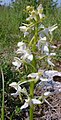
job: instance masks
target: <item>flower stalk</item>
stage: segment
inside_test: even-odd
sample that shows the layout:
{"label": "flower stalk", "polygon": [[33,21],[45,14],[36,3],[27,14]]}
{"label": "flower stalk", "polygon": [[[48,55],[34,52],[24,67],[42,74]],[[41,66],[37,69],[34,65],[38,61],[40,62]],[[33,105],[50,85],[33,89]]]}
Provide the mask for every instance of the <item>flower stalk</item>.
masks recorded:
{"label": "flower stalk", "polygon": [[[34,82],[31,82],[30,85],[30,97],[33,98],[34,96]],[[30,106],[30,120],[33,120],[33,116],[34,106],[32,103]]]}
{"label": "flower stalk", "polygon": [[2,109],[1,120],[4,120],[4,77],[3,72],[1,67],[2,80],[2,87],[3,91],[2,96],[2,108],[1,111]]}

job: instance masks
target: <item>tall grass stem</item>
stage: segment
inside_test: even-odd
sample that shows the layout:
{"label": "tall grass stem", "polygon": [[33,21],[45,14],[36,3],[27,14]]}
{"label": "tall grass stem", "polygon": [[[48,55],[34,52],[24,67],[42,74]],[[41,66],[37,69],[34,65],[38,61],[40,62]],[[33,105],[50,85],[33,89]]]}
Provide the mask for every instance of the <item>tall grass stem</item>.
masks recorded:
{"label": "tall grass stem", "polygon": [[1,114],[2,112],[1,116],[1,120],[4,120],[4,77],[2,67],[1,69],[2,81],[2,105]]}

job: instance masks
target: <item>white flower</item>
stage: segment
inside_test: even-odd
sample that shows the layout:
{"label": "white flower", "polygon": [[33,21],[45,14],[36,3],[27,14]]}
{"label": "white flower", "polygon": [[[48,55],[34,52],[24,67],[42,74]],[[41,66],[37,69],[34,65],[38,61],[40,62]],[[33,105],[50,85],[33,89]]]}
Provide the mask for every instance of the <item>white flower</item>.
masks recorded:
{"label": "white flower", "polygon": [[11,82],[13,83],[9,84],[9,86],[15,88],[16,91],[18,87],[18,84],[15,82]]}
{"label": "white flower", "polygon": [[17,84],[19,83],[13,82],[9,85],[9,86],[14,88],[16,91],[16,93],[12,93],[11,96],[12,94],[15,98],[17,95],[20,95],[21,89],[21,87]]}
{"label": "white flower", "polygon": [[24,105],[22,105],[20,109],[22,109],[20,110],[24,109],[28,107],[28,103],[25,102]]}
{"label": "white flower", "polygon": [[33,56],[28,48],[27,50],[26,48],[26,44],[24,42],[20,42],[16,45],[19,47],[16,52],[18,54],[20,54],[20,59],[23,60],[21,59],[28,61],[28,62],[33,60]]}
{"label": "white flower", "polygon": [[54,48],[58,48],[56,46],[52,45],[49,47],[56,49]]}
{"label": "white flower", "polygon": [[26,51],[26,44],[23,42],[18,42],[17,46],[19,47],[16,52],[18,55],[19,53],[24,54]]}
{"label": "white flower", "polygon": [[48,55],[53,56],[57,55],[55,54],[57,53],[51,53]]}
{"label": "white flower", "polygon": [[44,28],[44,30],[40,31],[39,34],[40,37],[44,37],[46,35],[47,37],[50,33],[52,36],[52,32],[58,27],[56,23],[55,25],[52,26],[47,28]]}
{"label": "white flower", "polygon": [[38,13],[42,13],[43,9],[42,4],[41,4],[37,7]]}
{"label": "white flower", "polygon": [[41,20],[43,18],[43,14],[40,14],[39,12],[39,16]]}
{"label": "white flower", "polygon": [[58,28],[57,24],[54,25],[50,27],[49,26],[49,31],[51,35],[53,30],[54,31],[57,27]]}
{"label": "white flower", "polygon": [[34,99],[32,99],[32,103],[35,104],[41,104],[40,100]]}
{"label": "white flower", "polygon": [[49,54],[49,49],[47,43],[43,48],[44,53],[47,55]]}
{"label": "white flower", "polygon": [[46,16],[43,14],[42,15],[43,9],[42,4],[40,4],[37,9],[37,11],[39,15],[40,19],[41,19]]}
{"label": "white flower", "polygon": [[25,101],[24,105],[22,105],[20,109],[21,109],[21,110],[26,108],[30,105],[31,107],[31,104],[41,104],[40,100],[34,99],[33,99],[27,98],[29,99],[25,99]]}
{"label": "white flower", "polygon": [[43,83],[43,80],[45,82],[49,80],[46,78],[40,77],[40,79]]}
{"label": "white flower", "polygon": [[28,107],[29,104],[30,106],[30,100],[29,96],[27,100],[26,98],[25,101],[24,105],[22,105],[20,109],[24,109]]}
{"label": "white flower", "polygon": [[28,60],[28,62],[33,60],[33,56],[29,50],[27,49],[23,56],[22,55],[22,59],[27,60]]}
{"label": "white flower", "polygon": [[23,50],[23,56],[22,54],[21,59],[26,60],[32,61],[33,60],[33,56],[30,52],[29,54],[29,51],[25,50],[24,52]]}
{"label": "white flower", "polygon": [[37,21],[36,12],[34,9],[31,13],[30,17],[36,21]]}
{"label": "white flower", "polygon": [[26,32],[28,28],[25,26],[21,26],[19,27],[20,31],[25,32]]}
{"label": "white flower", "polygon": [[39,77],[38,73],[32,73],[27,76],[29,78],[33,78],[37,80],[39,79]]}
{"label": "white flower", "polygon": [[[18,42],[17,46],[18,46],[20,50],[25,50],[26,48],[26,44],[23,42]],[[18,50],[17,49],[17,51],[18,51]]]}
{"label": "white flower", "polygon": [[22,42],[18,42],[17,46],[20,47],[24,45],[24,42],[20,41]]}
{"label": "white flower", "polygon": [[39,80],[43,74],[44,71],[42,70],[38,70],[38,72],[36,73],[32,73],[27,76],[29,78]]}
{"label": "white flower", "polygon": [[33,59],[33,55],[31,54],[28,55],[28,60],[32,61]]}
{"label": "white flower", "polygon": [[42,32],[46,34],[48,37],[49,32],[51,35],[53,31],[58,27],[56,23],[55,25],[52,26],[44,29]]}
{"label": "white flower", "polygon": [[24,32],[24,37],[26,37],[29,33],[30,32]]}
{"label": "white flower", "polygon": [[45,92],[44,95],[44,96],[48,96],[52,93],[48,91],[49,92]]}
{"label": "white flower", "polygon": [[46,37],[44,37],[42,38],[41,36],[41,41],[46,41]]}
{"label": "white flower", "polygon": [[20,68],[22,64],[19,58],[17,57],[15,57],[14,60],[15,61],[11,63],[17,68],[15,69],[19,69]]}
{"label": "white flower", "polygon": [[48,58],[47,61],[49,65],[54,66],[56,66],[50,61],[51,59],[52,58]]}
{"label": "white flower", "polygon": [[31,16],[27,18],[26,17],[26,21],[30,21],[32,18],[32,16]]}
{"label": "white flower", "polygon": [[42,14],[39,14],[40,19],[44,18],[46,16],[44,14],[40,15]]}
{"label": "white flower", "polygon": [[12,82],[9,86],[14,88],[16,91],[16,92],[11,94],[12,96],[17,97],[18,94],[21,100],[21,93],[22,93],[27,96],[28,96],[27,90],[24,88],[22,89],[19,84],[20,83],[15,82]]}
{"label": "white flower", "polygon": [[24,50],[22,46],[21,48],[17,49],[16,53],[22,55],[26,53],[26,52],[25,48]]}
{"label": "white flower", "polygon": [[41,50],[41,46],[46,43],[46,37],[40,37],[40,39],[37,44],[36,46],[38,47],[38,50]]}
{"label": "white flower", "polygon": [[43,24],[40,24],[38,28],[38,29],[42,29],[40,28],[44,29],[45,28]]}
{"label": "white flower", "polygon": [[33,19],[36,21],[37,21],[36,13],[34,9],[31,11],[31,13],[28,18],[25,19],[28,21],[29,21]]}

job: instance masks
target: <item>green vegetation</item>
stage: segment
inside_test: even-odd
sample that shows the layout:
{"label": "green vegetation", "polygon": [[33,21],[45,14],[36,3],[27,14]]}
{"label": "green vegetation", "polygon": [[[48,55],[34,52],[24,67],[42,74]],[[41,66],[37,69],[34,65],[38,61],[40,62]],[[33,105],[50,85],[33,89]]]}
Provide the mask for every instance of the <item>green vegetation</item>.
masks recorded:
{"label": "green vegetation", "polygon": [[[27,5],[31,5],[31,4],[35,6],[35,7],[38,6],[36,2],[35,1],[35,0],[30,1],[26,0],[25,1],[23,0],[17,0],[19,1],[15,3],[9,7],[0,6],[0,63],[3,70],[4,75],[5,79],[4,77],[5,82],[4,80],[5,88],[5,94],[9,94],[10,91],[8,87],[10,82],[17,81],[19,80],[21,76],[16,72],[15,71],[12,65],[12,62],[15,55],[15,52],[14,52],[16,48],[18,42],[22,40],[23,37],[22,32],[19,31],[19,26],[22,25],[23,21],[24,23],[27,16],[25,9],[25,8]],[[46,7],[46,19],[44,20],[44,24],[47,28],[47,26],[51,26],[55,24],[56,22],[58,26],[58,29],[54,31],[54,37],[53,35],[54,42],[53,40],[54,45],[57,45],[57,49],[56,51],[57,55],[54,60],[55,62],[55,60],[60,63],[61,59],[61,31],[60,33],[61,29],[61,8],[56,8],[55,6],[55,9],[51,10],[50,8]],[[2,89],[0,90],[1,92],[2,94]],[[7,90],[8,88],[8,92]],[[1,100],[0,102],[1,104]]]}

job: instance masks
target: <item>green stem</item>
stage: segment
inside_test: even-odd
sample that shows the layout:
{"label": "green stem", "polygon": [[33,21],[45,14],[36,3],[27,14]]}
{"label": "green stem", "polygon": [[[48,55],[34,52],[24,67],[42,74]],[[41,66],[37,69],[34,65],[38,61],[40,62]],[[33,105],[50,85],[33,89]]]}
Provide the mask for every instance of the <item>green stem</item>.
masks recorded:
{"label": "green stem", "polygon": [[33,120],[33,115],[34,107],[33,103],[30,108],[30,120]]}
{"label": "green stem", "polygon": [[[32,51],[35,52],[36,52],[36,48],[37,36],[37,31],[38,33],[37,29],[37,25],[36,23],[35,30],[34,43],[33,42]],[[30,98],[32,99],[34,96],[34,81],[30,83]],[[31,104],[30,109],[30,120],[33,120],[33,116],[34,106],[35,105]],[[36,63],[35,54],[32,62],[33,67],[34,65],[34,68],[36,68]],[[32,72],[36,72],[36,69],[34,69],[33,68]]]}
{"label": "green stem", "polygon": [[3,91],[2,98],[2,112],[1,119],[4,120],[4,77],[2,69],[1,68],[2,80]]}
{"label": "green stem", "polygon": [[[34,96],[34,81],[32,82],[30,82],[30,98],[32,99]],[[30,120],[33,120],[33,116],[34,106],[35,105],[31,104],[30,109]],[[32,62],[32,64],[35,68],[35,69],[32,69],[32,72],[36,72],[36,65],[35,55],[34,58]]]}
{"label": "green stem", "polygon": [[[30,94],[31,100],[33,98],[34,94],[34,82],[31,82],[30,85]],[[30,109],[30,120],[33,120],[33,114],[34,106],[35,105],[31,104]]]}

